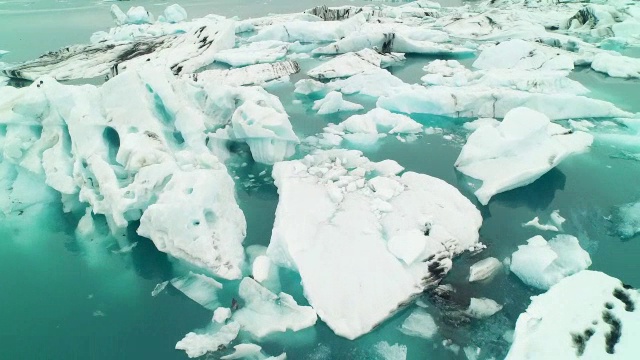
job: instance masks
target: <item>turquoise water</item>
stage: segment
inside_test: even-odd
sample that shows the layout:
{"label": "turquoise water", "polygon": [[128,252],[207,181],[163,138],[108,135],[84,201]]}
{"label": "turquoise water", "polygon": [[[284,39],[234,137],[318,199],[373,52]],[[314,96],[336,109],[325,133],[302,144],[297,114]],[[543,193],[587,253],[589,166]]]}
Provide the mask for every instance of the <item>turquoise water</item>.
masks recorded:
{"label": "turquoise water", "polygon": [[[156,298],[150,295],[156,284],[187,272],[189,268],[158,251],[150,241],[135,234],[136,224],[131,224],[124,240],[110,237],[103,228],[102,235],[89,239],[77,238],[74,233],[80,214],[64,214],[60,200],[51,194],[51,201],[0,216],[0,355],[2,359],[183,359],[187,356],[173,347],[186,333],[210,323],[211,313],[170,286]],[[478,256],[462,255],[444,281],[458,289],[451,306],[466,308],[471,297],[490,297],[506,307],[492,318],[457,324],[446,317],[447,309],[424,297],[440,328],[440,333],[431,341],[402,335],[397,329],[413,307],[401,311],[374,331],[352,342],[338,337],[321,322],[311,329],[269,337],[259,344],[272,356],[286,351],[289,359],[378,359],[373,347],[380,341],[408,345],[408,359],[466,359],[462,352],[455,354],[441,345],[446,338],[462,346],[481,346],[488,355],[503,356],[509,345],[501,336],[513,326],[518,315],[527,307],[530,296],[539,293],[523,285],[513,274],[504,273],[489,282],[468,284],[468,265],[488,256],[504,259],[539,230],[520,226],[535,216],[546,216],[557,208],[566,219],[565,232],[577,236],[594,261],[591,269],[602,271],[635,287],[640,287],[640,274],[635,266],[640,249],[639,239],[621,240],[615,235],[608,217],[616,206],[640,199],[640,162],[613,157],[621,150],[616,144],[597,140],[589,153],[571,158],[530,185],[495,196],[487,207],[480,206],[484,220],[480,235],[488,248]],[[91,33],[111,26],[107,2],[41,2],[9,1],[0,4],[0,33],[17,32],[18,37],[3,36],[0,49],[12,51],[3,61],[21,61],[64,45],[86,41]],[[441,128],[452,139],[446,140],[441,134],[425,135],[412,142],[403,143],[392,137],[382,140],[379,147],[364,154],[373,160],[394,159],[408,170],[436,176],[457,187],[475,203],[465,178],[452,167],[468,134],[459,128],[466,119],[454,119],[431,116],[413,116],[424,125]],[[245,245],[268,245],[278,198],[275,186],[270,180],[251,180],[248,174],[257,175],[270,167],[253,163],[245,150],[228,163],[232,174],[239,177],[237,185],[239,203],[247,218],[248,227]],[[570,77],[583,83],[592,91],[591,96],[612,102],[627,111],[640,112],[640,81],[609,78],[585,68],[574,71]],[[315,1],[206,1],[184,2],[191,17],[212,13],[227,15],[252,16],[273,12],[297,11],[313,6]],[[300,138],[316,134],[328,123],[342,121],[351,114],[316,116],[308,99],[293,94],[293,83],[303,76],[298,75],[288,84],[268,90],[280,97]],[[403,66],[390,70],[408,83],[417,83],[423,74],[420,68],[432,58],[411,56]],[[297,274],[282,271],[283,290],[305,305]],[[157,15],[167,4],[145,1],[122,2],[123,7],[141,3]],[[115,252],[121,242],[138,244],[128,253]],[[224,299],[231,299],[236,283],[225,284]],[[346,99],[373,106],[371,99],[348,95]],[[302,62],[303,70],[311,67],[314,61]],[[42,192],[44,185],[32,184]]]}

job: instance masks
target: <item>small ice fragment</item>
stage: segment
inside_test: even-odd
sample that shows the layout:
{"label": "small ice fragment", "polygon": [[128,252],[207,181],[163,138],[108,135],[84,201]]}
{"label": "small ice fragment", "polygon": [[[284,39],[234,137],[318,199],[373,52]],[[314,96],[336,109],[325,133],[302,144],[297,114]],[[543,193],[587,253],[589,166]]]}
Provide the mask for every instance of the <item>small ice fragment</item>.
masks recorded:
{"label": "small ice fragment", "polygon": [[377,353],[385,360],[406,360],[407,354],[407,346],[399,344],[390,345],[387,341],[382,341],[377,343],[374,347]]}
{"label": "small ice fragment", "polygon": [[177,343],[175,348],[178,350],[184,350],[190,358],[193,358],[201,356],[209,352],[217,351],[221,346],[225,346],[232,342],[237,336],[241,326],[235,322],[229,322],[231,323],[222,326],[212,328],[203,333],[198,334],[193,332],[186,334],[184,338]]}
{"label": "small ice fragment", "polygon": [[551,222],[560,230],[562,230],[562,224],[567,220],[559,214],[559,210],[555,210],[551,213],[550,218]]}
{"label": "small ice fragment", "polygon": [[228,319],[231,317],[231,310],[230,308],[222,307],[218,307],[214,312],[212,320],[215,322],[219,323],[223,323]]}
{"label": "small ice fragment", "polygon": [[169,281],[163,281],[165,282],[158,283],[154,288],[151,293],[152,297],[154,297],[160,294],[166,287],[169,283]]}
{"label": "small ice fragment", "polygon": [[540,224],[539,219],[536,215],[536,217],[528,222],[523,224],[522,226],[525,227],[534,227],[541,230],[546,231],[553,231],[557,232],[558,230],[557,226],[546,224]]}
{"label": "small ice fragment", "polygon": [[131,252],[138,244],[138,242],[134,242],[129,245],[122,247],[118,250],[113,250],[112,253],[117,254],[122,254]]}
{"label": "small ice fragment", "polygon": [[502,267],[502,263],[497,259],[493,257],[488,258],[484,259],[477,262],[470,267],[469,282],[474,282],[483,280],[491,277]]}
{"label": "small ice fragment", "polygon": [[471,298],[470,307],[466,310],[466,314],[474,318],[480,319],[489,317],[501,310],[504,307],[491,299],[485,298]]}
{"label": "small ice fragment", "polygon": [[405,320],[399,330],[406,335],[419,337],[429,339],[433,337],[438,332],[438,327],[431,315],[422,309],[416,309]]}

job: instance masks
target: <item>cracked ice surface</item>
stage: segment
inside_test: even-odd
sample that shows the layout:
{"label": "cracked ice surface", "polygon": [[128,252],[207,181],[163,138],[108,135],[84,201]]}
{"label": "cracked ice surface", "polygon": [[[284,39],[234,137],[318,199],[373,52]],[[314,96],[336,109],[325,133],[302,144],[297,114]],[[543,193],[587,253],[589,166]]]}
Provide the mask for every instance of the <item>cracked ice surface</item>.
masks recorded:
{"label": "cracked ice surface", "polygon": [[267,254],[275,263],[298,270],[302,278],[305,295],[318,314],[336,334],[352,339],[368,332],[416,295],[438,283],[451,267],[453,257],[478,243],[478,232],[482,219],[477,209],[453,187],[436,178],[411,172],[395,175],[401,170],[387,164],[371,162],[358,151],[334,150],[307,155],[304,159],[275,164],[273,175],[280,195],[273,232]]}

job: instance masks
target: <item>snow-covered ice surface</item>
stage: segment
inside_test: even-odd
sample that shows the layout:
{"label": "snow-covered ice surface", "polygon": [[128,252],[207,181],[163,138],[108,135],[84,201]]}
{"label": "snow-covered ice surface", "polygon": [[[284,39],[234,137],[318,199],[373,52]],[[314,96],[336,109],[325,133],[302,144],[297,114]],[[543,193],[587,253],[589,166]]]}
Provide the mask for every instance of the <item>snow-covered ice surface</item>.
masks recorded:
{"label": "snow-covered ice surface", "polygon": [[631,359],[637,356],[637,338],[640,331],[640,313],[637,308],[640,297],[638,291],[624,284],[619,280],[600,272],[592,271],[583,271],[566,278],[555,285],[546,293],[532,298],[532,302],[524,313],[519,316],[515,330],[513,345],[507,357],[508,360],[557,358],[568,359]]}
{"label": "snow-covered ice surface", "polygon": [[398,176],[380,163],[371,162],[358,151],[332,150],[308,155],[301,160],[277,163],[273,173],[280,197],[273,232],[267,254],[276,264],[296,270],[300,273],[306,297],[322,319],[339,335],[353,339],[368,332],[417,294],[437,284],[451,267],[453,257],[476,245],[482,219],[477,209],[453,187],[443,181],[426,175],[408,172]]}
{"label": "snow-covered ice surface", "polygon": [[[7,358],[40,358],[42,350],[57,358],[109,358],[95,348],[112,348],[122,358],[375,359],[498,359],[506,357],[516,327],[515,343],[510,358],[550,358],[541,344],[585,358],[623,357],[634,350],[627,337],[634,312],[621,312],[638,293],[611,283],[601,292],[571,285],[557,298],[554,289],[591,268],[639,286],[640,275],[630,270],[639,250],[636,182],[640,176],[639,107],[640,4],[623,0],[558,2],[545,0],[447,1],[326,1],[328,7],[309,0],[256,2],[223,0],[170,3],[67,0],[63,2],[11,0],[0,4],[0,61],[0,247],[0,288],[19,289],[0,293],[0,314],[16,335],[2,349]],[[553,297],[545,311],[570,298],[569,307],[593,300],[602,304],[582,312],[598,325],[569,320],[554,323],[555,314],[535,316],[546,331],[536,330],[527,319],[525,335],[516,319],[535,295]],[[80,340],[89,333],[93,338],[70,346],[55,335],[62,332]],[[33,327],[31,319],[52,319]],[[27,342],[39,338],[39,348]],[[593,277],[587,283],[605,283]]]}

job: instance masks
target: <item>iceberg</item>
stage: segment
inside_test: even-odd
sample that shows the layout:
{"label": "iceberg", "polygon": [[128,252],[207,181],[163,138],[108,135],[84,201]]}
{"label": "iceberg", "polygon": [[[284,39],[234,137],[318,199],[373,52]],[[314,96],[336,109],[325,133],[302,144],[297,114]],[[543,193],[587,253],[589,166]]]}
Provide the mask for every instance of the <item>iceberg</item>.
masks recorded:
{"label": "iceberg", "polygon": [[563,279],[542,295],[532,297],[532,301],[526,311],[519,316],[516,324],[513,344],[506,358],[507,360],[560,358],[565,359],[632,359],[636,357],[638,349],[637,339],[640,333],[640,313],[637,309],[637,305],[640,300],[640,293],[614,278],[600,272],[585,270]]}
{"label": "iceberg", "polygon": [[379,70],[385,55],[380,54],[373,50],[365,49],[358,52],[352,52],[340,55],[308,71],[307,75],[315,79],[321,80],[326,79],[342,78],[364,73],[371,73]]}
{"label": "iceberg", "polygon": [[317,316],[313,308],[309,306],[302,306],[298,305],[291,295],[282,292],[277,295],[268,290],[251,278],[244,278],[241,282],[239,288],[239,294],[245,304],[234,313],[232,319],[241,325],[242,329],[250,333],[258,339],[263,338],[268,335],[275,332],[284,332],[288,330],[297,331],[313,326],[316,322]]}
{"label": "iceberg", "polygon": [[549,118],[538,112],[524,107],[511,110],[497,127],[489,125],[482,126],[469,136],[455,164],[456,169],[468,176],[482,181],[482,185],[474,194],[484,206],[496,194],[532,183],[553,168],[570,155],[586,151],[593,141],[593,137],[587,133],[566,129],[559,125],[550,122]]}
{"label": "iceberg", "polygon": [[169,23],[177,23],[182,22],[187,20],[187,13],[184,8],[177,4],[173,4],[164,9],[163,17],[159,17],[159,21],[165,21]]}
{"label": "iceberg", "polygon": [[269,25],[259,29],[258,33],[248,39],[251,42],[271,40],[290,42],[300,41],[301,42],[325,42],[338,40],[357,30],[359,26],[365,23],[366,19],[362,13],[344,21],[307,21],[297,20]]}
{"label": "iceberg", "polygon": [[288,61],[278,62],[270,64],[262,64],[250,65],[245,67],[221,70],[206,70],[199,73],[186,75],[196,82],[206,83],[223,84],[232,86],[255,85],[263,85],[271,81],[285,79],[290,75],[298,73],[300,69],[299,65],[296,61]]}
{"label": "iceberg", "polygon": [[572,70],[574,67],[574,61],[572,57],[544,46],[520,39],[515,39],[502,42],[495,46],[487,48],[481,52],[477,59],[473,64],[474,68],[486,70],[493,69],[510,69],[533,70]]}
{"label": "iceberg", "polygon": [[243,359],[248,360],[286,360],[286,354],[282,354],[276,357],[271,357],[267,355],[262,351],[262,347],[258,345],[254,344],[239,344],[234,346],[234,353],[220,357],[221,360]]}
{"label": "iceberg", "polygon": [[[280,198],[276,212],[276,218],[267,254],[275,264],[297,270],[300,274],[306,297],[323,321],[338,335],[353,339],[368,332],[424,290],[435,286],[451,267],[451,258],[476,245],[482,219],[477,209],[452,186],[436,178],[412,172],[394,175],[403,169],[397,165],[371,162],[358,151],[340,150],[319,151],[300,160],[275,163],[273,174]],[[399,256],[406,245],[415,251],[411,257]]]}
{"label": "iceberg", "polygon": [[379,355],[385,360],[406,360],[407,356],[407,346],[399,344],[390,345],[387,341],[382,341],[375,344],[374,348]]}
{"label": "iceberg", "polygon": [[114,3],[111,7],[111,14],[115,21],[117,25],[132,24],[147,24],[153,22],[153,15],[147,11],[144,7],[140,6],[136,6],[132,7],[128,10],[126,14]]}
{"label": "iceberg", "polygon": [[548,289],[565,277],[574,274],[587,268],[591,265],[591,260],[589,254],[584,250],[580,246],[577,238],[569,235],[558,235],[548,242],[541,236],[536,236],[528,240],[526,245],[519,246],[517,251],[513,253],[511,259],[510,270],[525,283],[530,286],[544,290]]}
{"label": "iceberg", "polygon": [[350,111],[356,111],[364,109],[362,105],[344,100],[340,92],[333,91],[329,93],[322,99],[315,101],[313,106],[313,110],[316,110],[320,115],[333,114],[331,113]]}
{"label": "iceberg", "polygon": [[102,76],[114,76],[126,70],[151,64],[164,66],[176,74],[190,74],[214,62],[214,56],[221,50],[233,48],[235,44],[235,25],[233,21],[203,20],[202,25],[185,33],[141,38],[126,42],[110,41],[86,45],[73,45],[54,52],[47,53],[37,59],[5,68],[1,70],[4,75],[14,78],[33,80],[45,75],[60,80],[91,78]]}

